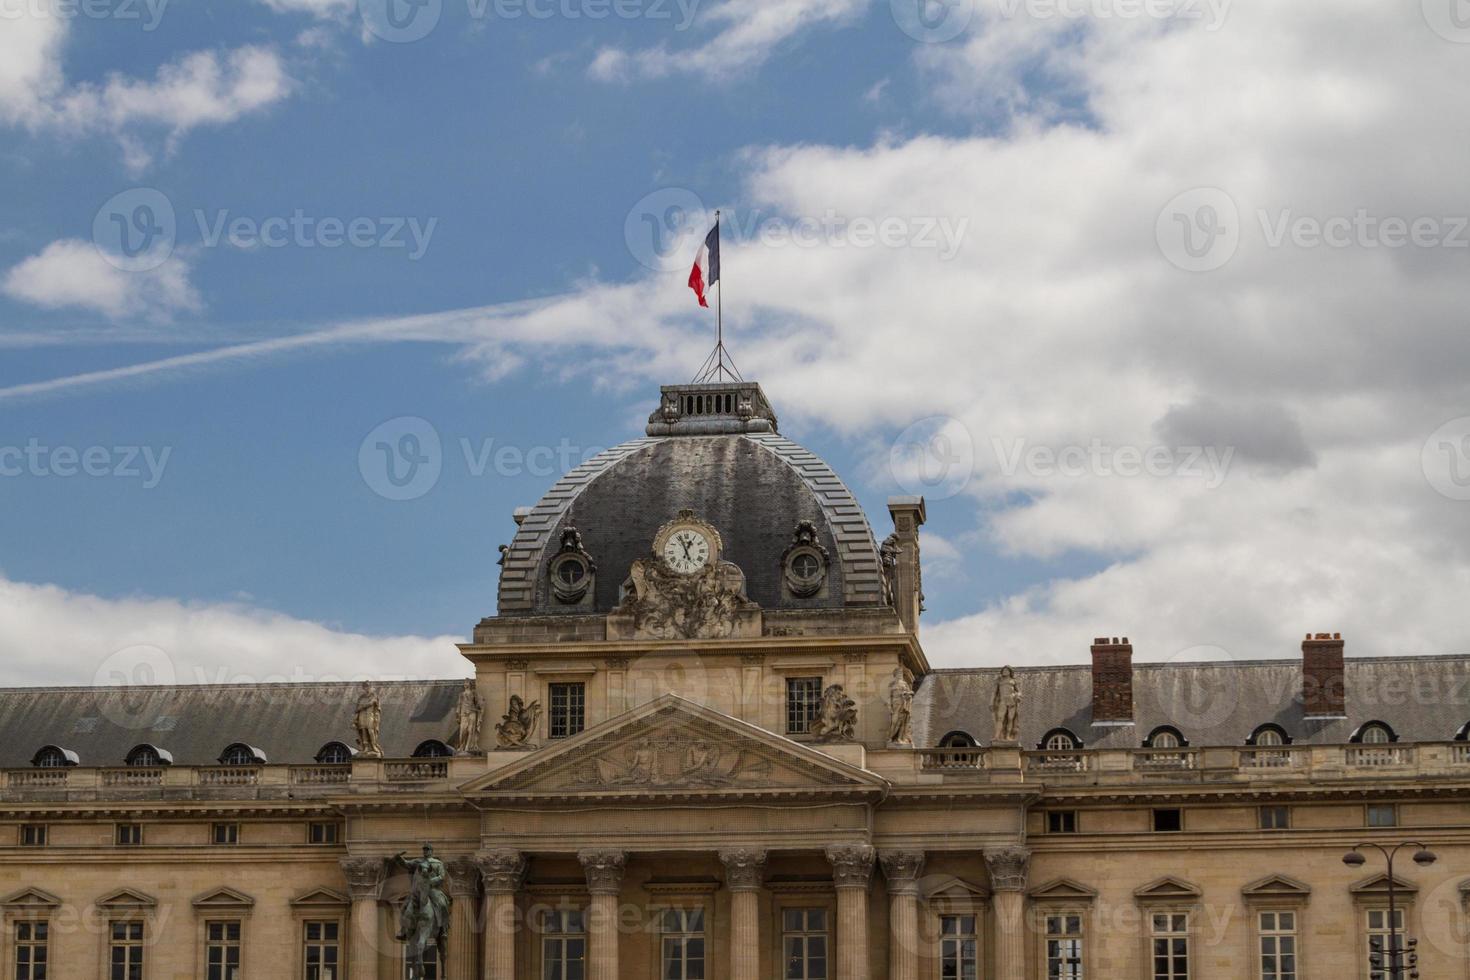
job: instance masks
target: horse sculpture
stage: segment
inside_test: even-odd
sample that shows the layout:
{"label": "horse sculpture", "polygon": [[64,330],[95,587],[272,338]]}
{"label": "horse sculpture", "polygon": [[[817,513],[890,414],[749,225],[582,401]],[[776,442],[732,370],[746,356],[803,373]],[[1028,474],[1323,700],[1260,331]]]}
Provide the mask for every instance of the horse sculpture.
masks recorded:
{"label": "horse sculpture", "polygon": [[423,858],[407,861],[400,853],[394,860],[412,871],[411,891],[401,911],[398,939],[406,944],[407,980],[425,980],[426,972],[424,959],[426,951],[432,946],[436,949],[440,976],[444,976],[447,962],[447,939],[450,899],[442,889],[446,872],[443,863],[433,857],[432,847],[425,845]]}

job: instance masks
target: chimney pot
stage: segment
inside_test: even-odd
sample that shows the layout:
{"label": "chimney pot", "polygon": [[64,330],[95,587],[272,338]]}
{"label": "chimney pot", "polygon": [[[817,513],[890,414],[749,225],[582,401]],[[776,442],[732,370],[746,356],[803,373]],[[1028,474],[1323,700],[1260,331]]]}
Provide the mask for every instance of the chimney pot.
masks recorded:
{"label": "chimney pot", "polygon": [[1132,647],[1127,638],[1098,637],[1092,647],[1092,724],[1132,724],[1134,720],[1133,692]]}
{"label": "chimney pot", "polygon": [[1333,719],[1346,717],[1346,702],[1344,656],[1345,643],[1340,633],[1324,633],[1308,634],[1302,645],[1303,659],[1302,676],[1303,680],[1302,699],[1305,717],[1312,719]]}

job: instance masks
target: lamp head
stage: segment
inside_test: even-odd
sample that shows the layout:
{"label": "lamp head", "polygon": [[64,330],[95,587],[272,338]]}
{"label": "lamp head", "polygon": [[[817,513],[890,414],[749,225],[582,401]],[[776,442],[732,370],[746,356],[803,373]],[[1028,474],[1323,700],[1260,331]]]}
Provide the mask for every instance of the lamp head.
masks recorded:
{"label": "lamp head", "polygon": [[1432,864],[1437,860],[1437,856],[1432,852],[1426,849],[1421,849],[1413,855],[1413,861],[1418,865],[1427,867]]}
{"label": "lamp head", "polygon": [[1356,851],[1351,851],[1343,856],[1342,860],[1344,864],[1350,867],[1362,867],[1366,862],[1364,856]]}

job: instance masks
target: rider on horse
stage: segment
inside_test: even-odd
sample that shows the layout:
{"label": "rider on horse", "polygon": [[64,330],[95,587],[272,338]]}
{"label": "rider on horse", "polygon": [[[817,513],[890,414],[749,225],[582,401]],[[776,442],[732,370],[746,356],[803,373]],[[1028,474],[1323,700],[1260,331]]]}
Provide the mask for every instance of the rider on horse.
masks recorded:
{"label": "rider on horse", "polygon": [[432,845],[424,844],[422,859],[405,860],[401,851],[393,860],[407,867],[413,875],[413,887],[401,911],[398,941],[410,941],[415,923],[425,916],[433,923],[430,934],[436,941],[447,933],[449,918],[450,899],[444,890],[447,873],[444,863],[434,857]]}

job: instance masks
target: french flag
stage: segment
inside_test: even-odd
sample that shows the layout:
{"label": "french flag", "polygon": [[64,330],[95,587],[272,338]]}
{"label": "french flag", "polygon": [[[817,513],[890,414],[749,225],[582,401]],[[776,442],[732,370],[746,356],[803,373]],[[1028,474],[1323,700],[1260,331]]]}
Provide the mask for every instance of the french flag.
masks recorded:
{"label": "french flag", "polygon": [[708,308],[706,293],[720,279],[720,246],[719,225],[718,221],[710,232],[699,250],[688,280],[688,285],[695,293],[701,307]]}

